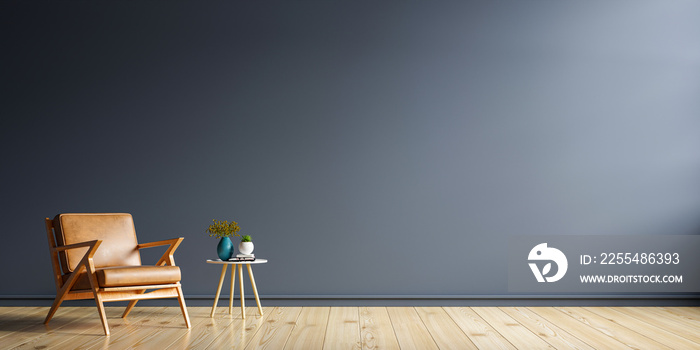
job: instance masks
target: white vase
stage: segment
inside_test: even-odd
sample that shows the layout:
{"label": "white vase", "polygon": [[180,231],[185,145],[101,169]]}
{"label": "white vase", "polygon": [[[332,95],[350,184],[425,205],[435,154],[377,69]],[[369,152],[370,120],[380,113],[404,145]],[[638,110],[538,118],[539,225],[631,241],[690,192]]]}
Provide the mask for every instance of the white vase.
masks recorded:
{"label": "white vase", "polygon": [[252,254],[253,250],[254,250],[254,246],[253,242],[240,242],[238,247],[239,253],[244,254]]}

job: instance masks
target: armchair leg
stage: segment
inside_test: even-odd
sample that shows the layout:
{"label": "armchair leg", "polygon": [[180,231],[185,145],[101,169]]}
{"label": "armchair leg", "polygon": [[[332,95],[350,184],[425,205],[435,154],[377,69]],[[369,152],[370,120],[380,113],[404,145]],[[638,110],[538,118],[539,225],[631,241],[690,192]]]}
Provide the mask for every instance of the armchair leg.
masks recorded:
{"label": "armchair leg", "polygon": [[76,283],[78,274],[83,270],[84,266],[81,265],[75,270],[63,286],[58,290],[57,295],[45,319],[44,324],[48,324],[62,302],[66,297],[72,286]]}
{"label": "armchair leg", "polygon": [[183,316],[184,320],[185,320],[186,326],[188,329],[192,327],[191,326],[186,306],[185,302],[184,295],[180,286],[177,287],[178,299]]}
{"label": "armchair leg", "polygon": [[121,317],[124,318],[126,318],[131,311],[135,306],[138,301],[139,300],[134,300],[130,301],[126,308]]}
{"label": "armchair leg", "polygon": [[[124,312],[121,317],[125,319],[135,306],[138,301],[138,299],[136,299],[131,301],[130,301]],[[140,295],[141,294],[143,293],[147,290],[143,289],[145,290],[140,290],[138,291]]]}
{"label": "armchair leg", "polygon": [[44,324],[48,324],[49,322],[52,318],[55,313],[62,302],[64,297],[63,295],[58,295],[55,299],[44,321]]}
{"label": "armchair leg", "polygon": [[98,312],[100,316],[104,331],[105,335],[108,336],[110,335],[109,327],[108,325],[103,302],[101,297],[99,293],[95,293],[95,299],[97,306]]}

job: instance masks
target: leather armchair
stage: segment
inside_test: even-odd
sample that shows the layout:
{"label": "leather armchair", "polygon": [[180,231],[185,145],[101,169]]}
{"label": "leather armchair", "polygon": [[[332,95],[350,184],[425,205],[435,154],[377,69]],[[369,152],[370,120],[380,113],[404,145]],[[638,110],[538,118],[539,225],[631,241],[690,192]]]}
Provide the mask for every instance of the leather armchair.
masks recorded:
{"label": "leather armchair", "polygon": [[[48,324],[63,300],[95,299],[105,334],[109,336],[109,328],[104,309],[103,302],[131,300],[122,316],[126,317],[140,299],[178,298],[187,329],[191,327],[181,287],[181,270],[175,263],[173,254],[184,238],[178,238],[148,243],[138,243],[131,214],[117,213],[87,213],[85,214],[59,214],[53,220],[46,218],[45,220],[57,294],[44,323]],[[169,246],[161,258],[153,265],[141,265],[140,250],[158,246]]]}

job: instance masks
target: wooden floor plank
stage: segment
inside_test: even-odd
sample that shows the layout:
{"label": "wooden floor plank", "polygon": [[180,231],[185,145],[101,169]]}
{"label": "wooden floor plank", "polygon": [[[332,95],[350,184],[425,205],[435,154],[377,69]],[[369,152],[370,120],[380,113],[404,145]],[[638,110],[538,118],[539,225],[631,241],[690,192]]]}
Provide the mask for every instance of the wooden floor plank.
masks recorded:
{"label": "wooden floor plank", "polygon": [[256,333],[248,344],[245,349],[283,349],[290,334],[295,325],[302,308],[300,307],[277,307],[267,319]]}
{"label": "wooden floor plank", "polygon": [[109,349],[113,350],[130,349],[152,349],[154,344],[162,344],[166,345],[168,340],[180,337],[191,332],[191,329],[187,328],[181,313],[162,319],[164,320],[158,322],[158,327],[154,329],[148,330],[144,329],[140,334],[131,337],[131,344],[126,343],[122,343],[117,346],[113,343],[110,342]]}
{"label": "wooden floor plank", "polygon": [[[103,336],[97,336],[79,337],[74,344],[71,340],[70,345],[75,345],[75,349],[93,349],[108,348],[110,342],[116,341],[121,339],[121,342],[125,343],[129,342],[129,336],[134,333],[138,335],[137,331],[140,329],[155,329],[158,323],[175,314],[173,308],[163,307],[158,307],[154,308],[148,308],[149,312],[139,318],[130,317],[123,319],[119,316],[122,314],[118,311],[111,315],[106,315],[109,323],[111,335],[109,337]],[[99,319],[96,321],[99,323]]]}
{"label": "wooden floor plank", "polygon": [[47,313],[49,309],[48,307],[0,307],[0,325],[4,321],[9,319],[13,319],[13,317],[17,317],[19,315],[25,315],[31,311],[44,310],[44,313]]}
{"label": "wooden floor plank", "polygon": [[266,348],[283,349],[429,349],[474,348],[485,349],[546,348],[550,346],[559,349],[700,349],[700,326],[698,308],[676,307],[515,307],[486,308],[452,307],[437,308],[425,307],[342,307],[264,308],[266,317],[257,316],[256,307],[251,307],[246,319],[241,319],[239,308],[231,315],[223,312],[210,319],[208,307],[189,307],[192,329],[186,329],[179,307],[136,307],[127,319],[120,318],[124,307],[106,307],[111,336],[104,336],[96,307],[67,307],[63,306],[48,326],[42,325],[48,307],[8,308],[0,310],[0,348],[33,349],[171,349],[262,349]]}
{"label": "wooden floor plank", "polygon": [[650,346],[656,349],[664,349],[669,350],[672,349],[642,334],[636,332],[589,311],[581,307],[559,307],[558,309],[581,322],[590,326],[632,348],[642,349]]}
{"label": "wooden floor plank", "polygon": [[[176,349],[199,348],[204,348],[214,339],[211,335],[213,326],[218,323],[216,318],[210,318],[211,307],[189,307],[188,312],[191,324],[190,330],[175,327],[164,329],[159,332],[145,344],[158,344],[160,349]],[[230,322],[233,317],[225,317],[222,319]],[[240,314],[240,309],[232,313],[235,314]]]}
{"label": "wooden floor plank", "polygon": [[301,312],[292,331],[286,344],[285,349],[323,349],[324,340],[330,312],[330,307],[304,307]]}
{"label": "wooden floor plank", "polygon": [[[87,317],[66,327],[48,333],[45,337],[35,340],[28,344],[22,346],[18,349],[73,349],[78,348],[78,344],[91,340],[104,339],[105,337],[96,308],[88,307],[79,308],[89,311]],[[120,324],[118,318],[123,311],[123,307],[106,307],[105,309],[110,325],[110,329],[113,335],[117,333],[119,329],[123,329],[123,324]],[[154,308],[135,308],[128,317],[132,320],[137,319],[152,312]],[[70,309],[78,309],[76,308],[69,308],[70,312],[75,312]]]}
{"label": "wooden floor plank", "polygon": [[500,309],[514,319],[554,347],[558,349],[587,349],[592,350],[595,349],[583,341],[575,337],[553,323],[548,321],[526,308],[522,307],[501,307]]}
{"label": "wooden floor plank", "polygon": [[698,311],[698,308],[682,307],[657,307],[656,310],[665,312],[676,317],[680,317],[682,319],[687,321],[691,324],[695,325],[700,326],[700,311]]}
{"label": "wooden floor plank", "polygon": [[660,307],[660,309],[665,309],[674,312],[685,314],[688,316],[693,317],[696,319],[700,319],[700,307]]}
{"label": "wooden floor plank", "polygon": [[330,310],[324,343],[324,349],[361,349],[361,340],[359,314],[359,307],[331,307]]}
{"label": "wooden floor plank", "polygon": [[[72,331],[82,323],[92,317],[96,318],[99,325],[100,323],[96,309],[89,310],[86,308],[71,308],[70,314],[64,313],[59,317],[55,317],[48,325],[43,324],[44,317],[40,317],[28,327],[22,329],[11,336],[6,337],[0,340],[3,348],[28,347],[33,348],[33,344],[38,342],[56,333],[65,329]],[[103,335],[102,327],[97,328]],[[88,324],[93,323],[88,321]]]}
{"label": "wooden floor plank", "polygon": [[598,330],[585,324],[580,321],[569,316],[565,313],[551,307],[527,307],[532,311],[549,322],[555,324],[569,333],[593,347],[597,349],[622,349],[627,350],[631,348],[626,345]]}
{"label": "wooden floor plank", "polygon": [[0,317],[0,339],[10,336],[14,333],[23,329],[31,327],[38,323],[43,323],[49,308],[47,307],[41,308],[27,308],[26,313],[20,308],[13,310]]}
{"label": "wooden floor plank", "polygon": [[396,350],[400,349],[388,312],[386,307],[359,307],[360,324],[360,328],[363,350],[368,350],[391,349]]}
{"label": "wooden floor plank", "polygon": [[4,307],[0,307],[0,318],[4,315],[10,312],[23,309],[21,308],[23,307],[16,307],[2,306]]}
{"label": "wooden floor plank", "polygon": [[472,307],[472,309],[495,329],[512,344],[517,348],[521,349],[525,348],[536,349],[554,349],[550,344],[540,338],[534,333],[525,327],[517,321],[496,307]]}
{"label": "wooden floor plank", "polygon": [[679,318],[664,312],[660,312],[653,307],[611,307],[611,309],[637,318],[643,321],[661,328],[683,337],[697,343],[700,343],[700,328],[694,325],[685,322]]}
{"label": "wooden floor plank", "polygon": [[607,319],[612,322],[619,324],[625,327],[672,348],[677,349],[700,349],[700,344],[687,339],[666,330],[656,325],[652,325],[636,318],[607,307],[586,307],[585,309]]}
{"label": "wooden floor plank", "polygon": [[153,314],[136,327],[128,327],[125,332],[117,336],[110,336],[108,341],[96,344],[89,349],[108,349],[113,350],[134,349],[147,348],[152,345],[151,341],[158,338],[158,334],[173,328],[177,332],[184,333],[188,332],[183,319],[179,307],[177,308],[165,308],[164,312]]}
{"label": "wooden floor plank", "polygon": [[441,307],[415,307],[415,309],[434,340],[440,349],[477,349],[473,342],[469,339],[463,331]]}
{"label": "wooden floor plank", "polygon": [[225,329],[235,320],[240,318],[240,308],[233,309],[232,314],[225,313],[216,314],[215,317],[210,317],[211,307],[189,307],[188,310],[192,326],[191,330],[179,337],[173,336],[171,344],[167,345],[168,341],[164,341],[162,348],[170,350],[181,349],[204,349]]}
{"label": "wooden floor plank", "polygon": [[138,307],[134,309],[126,319],[120,317],[124,309],[123,307],[106,307],[105,309],[110,328],[111,336],[109,337],[104,336],[97,311],[93,308],[86,308],[92,310],[95,314],[93,319],[88,319],[86,322],[93,325],[93,329],[87,331],[79,334],[74,334],[71,338],[70,334],[65,334],[66,339],[57,345],[49,347],[52,349],[67,350],[80,349],[86,349],[101,344],[105,347],[110,338],[118,336],[143,323],[151,323],[158,318],[153,315],[160,315],[168,309],[167,307]]}
{"label": "wooden floor plank", "polygon": [[445,311],[479,349],[507,349],[512,350],[516,348],[513,345],[478,315],[475,311],[468,307],[443,307]]}
{"label": "wooden floor plank", "polygon": [[402,350],[413,349],[439,349],[436,343],[415,309],[411,307],[388,307],[387,309],[399,344]]}
{"label": "wooden floor plank", "polygon": [[[253,337],[260,329],[269,316],[275,313],[275,307],[263,307],[264,316],[260,316],[257,312],[257,308],[250,307],[246,307],[246,317],[244,321],[240,316],[232,320],[228,325],[221,327],[217,333],[212,334],[213,340],[210,344],[206,346],[206,349],[244,349]],[[217,313],[214,317],[221,319],[221,315]],[[224,317],[229,317],[228,315]]]}

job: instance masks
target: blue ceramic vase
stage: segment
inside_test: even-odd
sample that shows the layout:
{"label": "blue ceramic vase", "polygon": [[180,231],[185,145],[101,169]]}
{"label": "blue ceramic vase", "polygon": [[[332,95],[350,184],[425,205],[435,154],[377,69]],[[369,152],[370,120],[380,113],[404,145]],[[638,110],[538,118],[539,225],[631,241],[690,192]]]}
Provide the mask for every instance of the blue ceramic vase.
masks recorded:
{"label": "blue ceramic vase", "polygon": [[231,258],[233,254],[234,250],[234,246],[229,237],[222,237],[220,241],[217,246],[217,251],[219,258],[223,261],[225,261]]}

